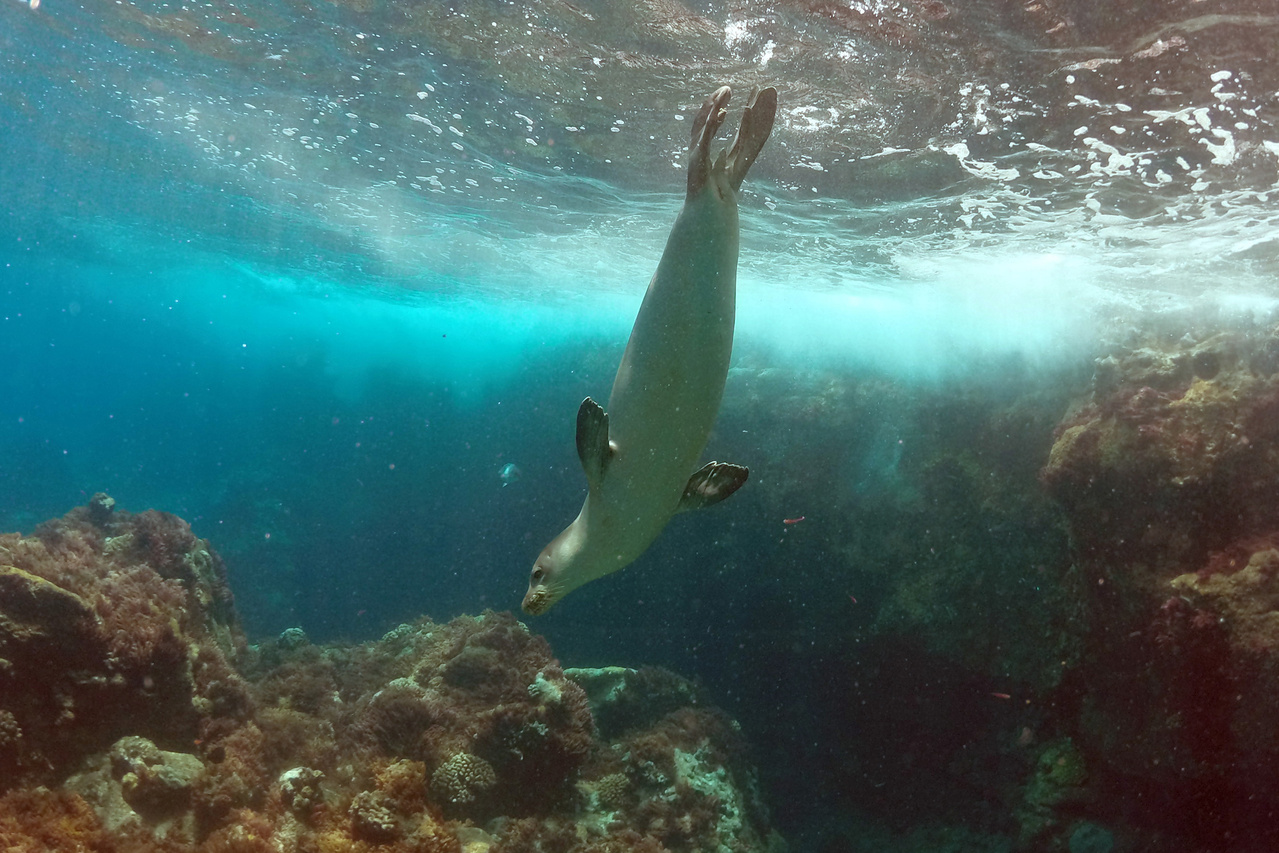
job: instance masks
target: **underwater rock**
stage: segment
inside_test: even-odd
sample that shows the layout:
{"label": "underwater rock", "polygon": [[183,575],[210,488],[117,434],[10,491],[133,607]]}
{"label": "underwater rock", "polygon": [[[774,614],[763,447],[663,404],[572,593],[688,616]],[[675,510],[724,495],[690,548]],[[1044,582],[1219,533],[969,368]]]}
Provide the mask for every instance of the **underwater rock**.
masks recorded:
{"label": "underwater rock", "polygon": [[304,818],[310,814],[313,809],[323,801],[323,794],[320,784],[326,775],[321,771],[307,767],[295,767],[282,773],[277,782],[282,803],[295,814]]}
{"label": "underwater rock", "polygon": [[684,677],[656,666],[638,669],[607,667],[565,670],[567,676],[586,690],[602,737],[612,742],[613,755],[621,757],[618,771],[586,779],[580,787],[590,806],[645,837],[655,838],[669,849],[715,850],[731,844],[733,839],[749,838],[757,845],[768,845],[767,813],[760,799],[755,772],[744,759],[746,748],[736,723],[704,703],[703,691]]}
{"label": "underwater rock", "polygon": [[370,841],[381,844],[395,840],[403,834],[396,816],[386,802],[384,797],[377,792],[365,791],[356,795],[351,804],[349,811],[352,824],[352,835],[354,839]]}
{"label": "underwater rock", "polygon": [[278,642],[281,647],[287,650],[293,650],[309,643],[309,639],[306,634],[301,628],[296,627],[292,627],[284,630],[279,636]]}
{"label": "underwater rock", "polygon": [[247,711],[247,690],[230,663],[244,646],[221,562],[205,541],[196,538],[180,518],[152,511],[136,514],[114,510],[111,498],[98,493],[91,504],[38,527],[34,535],[0,534],[0,731],[0,788],[60,780],[84,757],[100,751],[124,735],[137,735],[177,748],[192,744],[203,725],[217,717],[238,718]]}
{"label": "underwater rock", "polygon": [[195,835],[192,796],[195,784],[204,771],[204,764],[196,755],[161,750],[152,741],[136,736],[127,736],[116,742],[108,752],[87,760],[83,769],[67,780],[63,789],[77,794],[91,807],[106,829],[116,832],[126,828],[146,832],[159,840],[191,842]]}
{"label": "underwater rock", "polygon": [[204,764],[194,755],[161,750],[148,740],[137,736],[128,736],[117,741],[108,754],[114,777],[119,780],[123,797],[138,813],[152,819],[184,811],[189,807],[193,786],[204,770]]}
{"label": "underwater rock", "polygon": [[567,677],[585,690],[592,714],[602,737],[612,739],[631,729],[651,726],[667,714],[685,706],[695,706],[702,701],[701,690],[689,680],[660,667],[643,667],[639,670],[614,666],[599,668],[571,668],[564,671]]}
{"label": "underwater rock", "polygon": [[1053,496],[1067,509],[1079,547],[1087,554],[1144,563],[1157,574],[1202,560],[1248,531],[1272,527],[1276,512],[1274,486],[1279,476],[1279,374],[1269,354],[1279,345],[1279,334],[1253,335],[1240,332],[1219,334],[1199,344],[1184,340],[1165,350],[1153,344],[1107,357],[1099,363],[1092,395],[1059,425],[1056,441],[1041,476]]}
{"label": "underwater rock", "polygon": [[[1088,373],[1072,363],[1043,368],[1014,360],[978,360],[966,366],[964,378],[936,383],[867,370],[738,368],[726,391],[722,416],[751,428],[736,454],[753,453],[752,476],[762,487],[746,496],[760,524],[734,527],[723,536],[722,567],[712,581],[691,569],[662,579],[684,599],[714,603],[730,614],[751,663],[721,675],[708,666],[704,678],[733,686],[748,723],[757,731],[788,731],[802,718],[804,735],[768,738],[759,744],[770,790],[813,815],[814,826],[847,809],[858,809],[893,827],[943,823],[1017,831],[1010,818],[1018,792],[1033,769],[1035,739],[1056,737],[1050,699],[1079,662],[1087,626],[1080,618],[1080,584],[1060,509],[1038,481],[1057,425],[1087,383]],[[737,645],[709,640],[714,653],[733,659]],[[882,849],[852,834],[844,846]],[[748,585],[725,582],[737,572],[750,572]],[[751,365],[749,349],[738,362]]]}
{"label": "underwater rock", "polygon": [[[10,793],[0,796],[0,837],[13,853],[61,849],[128,850],[132,853],[314,853],[321,851],[424,853],[563,851],[575,853],[755,851],[778,848],[737,725],[707,704],[692,683],[665,670],[583,670],[567,678],[546,642],[507,612],[399,626],[375,642],[317,646],[290,633],[251,648],[243,645],[213,551],[171,515],[107,511],[102,501],[41,528],[37,537],[0,536],[0,643],[7,665],[0,667],[0,754],[8,761]],[[577,681],[589,684],[609,734],[597,734],[587,693]],[[125,709],[81,707],[85,683],[99,702],[120,701]],[[67,712],[51,724],[32,713],[44,706]],[[104,625],[122,629],[121,613],[130,619],[131,635],[105,633]],[[65,694],[70,701],[54,705],[47,697]],[[54,664],[37,668],[37,652]]]}
{"label": "underwater rock", "polygon": [[111,514],[115,506],[115,500],[104,492],[98,492],[93,495],[88,504],[88,517],[96,525],[100,527],[110,521]]}
{"label": "underwater rock", "polygon": [[1058,701],[1080,710],[1075,742],[1088,761],[1091,788],[1112,811],[1137,825],[1181,836],[1206,850],[1226,837],[1249,838],[1266,850],[1279,843],[1279,827],[1264,804],[1279,798],[1279,739],[1273,728],[1279,684],[1279,590],[1272,580],[1279,562],[1279,362],[1279,330],[1226,332],[1205,339],[1153,337],[1099,360],[1092,391],[1062,423],[1041,479],[1065,511],[1084,584],[1081,604],[1090,627],[1086,652]]}
{"label": "underwater rock", "polygon": [[613,754],[620,757],[620,772],[628,780],[624,789],[611,773],[597,778],[595,787],[600,805],[607,807],[609,796],[629,807],[616,813],[614,820],[642,835],[653,837],[670,850],[715,850],[744,841],[748,847],[762,849],[769,845],[768,813],[761,800],[753,767],[746,761],[746,747],[736,723],[715,709],[685,707],[664,716],[654,725],[631,731],[613,744]]}
{"label": "underwater rock", "polygon": [[496,775],[490,797],[452,804],[469,816],[484,816],[489,801],[501,802],[509,815],[543,814],[572,795],[574,778],[591,751],[595,729],[583,690],[568,680],[551,655],[549,645],[508,614],[486,613],[480,617],[461,617],[443,626],[426,624],[414,629],[392,631],[367,653],[394,657],[395,666],[380,673],[384,681],[357,699],[356,727],[369,744],[389,756],[423,761],[432,774],[462,752],[486,761]]}
{"label": "underwater rock", "polygon": [[1088,821],[1083,821],[1074,829],[1069,837],[1068,844],[1069,853],[1110,853],[1115,848],[1116,842],[1114,834],[1106,828],[1098,824]]}
{"label": "underwater rock", "polygon": [[1095,795],[1087,786],[1088,776],[1084,758],[1068,737],[1046,744],[1040,750],[1024,790],[1016,816],[1021,829],[1019,843],[1025,849],[1049,849],[1060,846],[1067,829],[1067,816],[1071,810],[1089,802]]}
{"label": "underwater rock", "polygon": [[1203,569],[1174,577],[1169,586],[1190,605],[1201,608],[1198,618],[1219,621],[1227,632],[1231,645],[1243,653],[1265,654],[1279,649],[1279,531],[1217,552]]}
{"label": "underwater rock", "polygon": [[[1175,610],[1180,618],[1164,638],[1174,647],[1212,637],[1215,653],[1210,663],[1218,667],[1210,683],[1219,687],[1219,693],[1195,696],[1199,707],[1212,711],[1218,730],[1211,733],[1219,746],[1219,760],[1227,763],[1226,776],[1236,778],[1257,796],[1279,795],[1279,733],[1274,724],[1279,694],[1279,530],[1238,542],[1214,554],[1202,569],[1172,578],[1170,585],[1176,597],[1165,604],[1164,611]],[[1195,676],[1187,672],[1186,681]]]}

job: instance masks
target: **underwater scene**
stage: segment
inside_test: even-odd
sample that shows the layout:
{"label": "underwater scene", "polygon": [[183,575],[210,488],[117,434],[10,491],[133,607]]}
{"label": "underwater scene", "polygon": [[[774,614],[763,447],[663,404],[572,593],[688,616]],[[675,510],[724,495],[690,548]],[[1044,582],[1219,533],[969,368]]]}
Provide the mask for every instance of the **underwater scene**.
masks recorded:
{"label": "underwater scene", "polygon": [[1258,0],[0,0],[0,851],[37,853],[1264,853],[1279,844],[1279,3]]}

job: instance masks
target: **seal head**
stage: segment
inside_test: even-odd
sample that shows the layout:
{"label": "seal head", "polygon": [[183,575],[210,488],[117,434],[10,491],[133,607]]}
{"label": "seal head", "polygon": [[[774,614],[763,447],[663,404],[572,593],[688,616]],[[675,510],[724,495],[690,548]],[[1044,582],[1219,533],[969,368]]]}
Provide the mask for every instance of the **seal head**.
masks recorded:
{"label": "seal head", "polygon": [[580,551],[581,530],[585,527],[577,520],[548,544],[539,555],[530,573],[528,589],[522,603],[522,609],[531,615],[539,615],[547,611],[556,602],[585,581],[573,582],[576,574],[572,570],[574,555]]}
{"label": "seal head", "polygon": [[545,549],[537,560],[530,574],[529,588],[522,602],[522,609],[531,615],[540,615],[548,610],[564,593],[555,591],[554,574],[549,567],[553,561]]}

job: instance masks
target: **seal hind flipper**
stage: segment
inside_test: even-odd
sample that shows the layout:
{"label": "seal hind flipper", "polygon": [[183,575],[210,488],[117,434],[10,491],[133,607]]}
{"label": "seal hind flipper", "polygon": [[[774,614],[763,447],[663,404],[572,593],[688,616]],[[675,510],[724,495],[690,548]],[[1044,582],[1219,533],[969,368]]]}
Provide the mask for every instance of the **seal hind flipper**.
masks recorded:
{"label": "seal hind flipper", "polygon": [[598,487],[603,478],[615,450],[609,440],[608,415],[601,406],[588,396],[580,405],[576,425],[576,444],[579,457],[588,481],[588,488],[593,491]]}
{"label": "seal hind flipper", "polygon": [[711,506],[728,498],[746,482],[749,472],[748,468],[730,463],[709,462],[690,477],[677,508],[677,512],[693,510]]}
{"label": "seal hind flipper", "polygon": [[737,133],[729,150],[727,172],[732,187],[736,190],[740,188],[749,169],[759,154],[770,135],[775,120],[777,105],[777,90],[773,87],[767,87],[754,95],[745,110]]}
{"label": "seal hind flipper", "polygon": [[723,151],[713,162],[709,153],[709,145],[726,117],[726,107],[731,97],[731,89],[726,86],[719,88],[706,99],[694,120],[690,144],[690,160],[686,193],[690,198],[702,190],[709,182],[711,173],[724,171],[732,188],[737,191],[770,135],[775,121],[777,106],[777,90],[772,86],[754,93],[744,112],[737,133],[726,155]]}
{"label": "seal hind flipper", "polygon": [[709,151],[709,145],[721,126],[727,114],[725,109],[731,97],[731,89],[727,86],[722,86],[709,96],[703,104],[695,118],[692,129],[690,145],[690,160],[687,184],[687,196],[691,198],[703,189],[708,182],[711,171],[711,161]]}

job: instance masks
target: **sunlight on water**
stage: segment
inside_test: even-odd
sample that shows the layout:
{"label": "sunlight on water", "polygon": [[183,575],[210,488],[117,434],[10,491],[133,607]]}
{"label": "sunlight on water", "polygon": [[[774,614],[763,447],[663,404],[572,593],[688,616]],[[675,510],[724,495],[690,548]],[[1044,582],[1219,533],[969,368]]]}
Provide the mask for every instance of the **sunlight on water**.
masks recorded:
{"label": "sunlight on water", "polygon": [[[635,293],[650,275],[677,207],[688,119],[710,82],[685,83],[654,72],[685,50],[679,37],[713,33],[698,49],[720,56],[739,90],[762,80],[780,84],[783,108],[777,136],[752,174],[743,201],[743,281],[760,288],[902,291],[901,310],[928,310],[931,334],[954,307],[954,329],[939,336],[982,348],[968,305],[1006,306],[1013,316],[988,323],[995,338],[1023,348],[1040,333],[1009,334],[1009,326],[1057,317],[1053,298],[1080,317],[1122,303],[1155,311],[1223,289],[1242,294],[1272,291],[1279,154],[1275,73],[1257,48],[1277,24],[1265,16],[1203,18],[1184,34],[1121,16],[1109,21],[1117,47],[989,55],[980,68],[947,34],[899,3],[855,6],[849,14],[876,21],[868,32],[832,38],[825,51],[796,38],[790,10],[728,10],[722,27],[696,16],[656,25],[649,42],[635,36],[653,25],[644,9],[575,15],[553,5],[539,11],[501,8],[476,15],[424,7],[348,20],[334,7],[299,15],[288,1],[260,4],[253,24],[216,8],[121,2],[108,12],[7,6],[6,72],[15,83],[0,99],[0,114],[30,157],[10,174],[18,235],[49,241],[53,228],[71,227],[98,252],[120,252],[114,229],[150,231],[166,246],[218,247],[285,275],[318,275],[337,284],[537,300]],[[1230,33],[1229,50],[1201,57],[1187,39]],[[491,68],[474,50],[478,38],[512,46]],[[1063,23],[1042,10],[1020,25],[1058,33]],[[986,275],[962,272],[968,263],[997,270],[986,296]],[[936,8],[948,27],[980,26]],[[1043,257],[1072,258],[1047,276]],[[921,309],[921,283],[937,301]]]}

